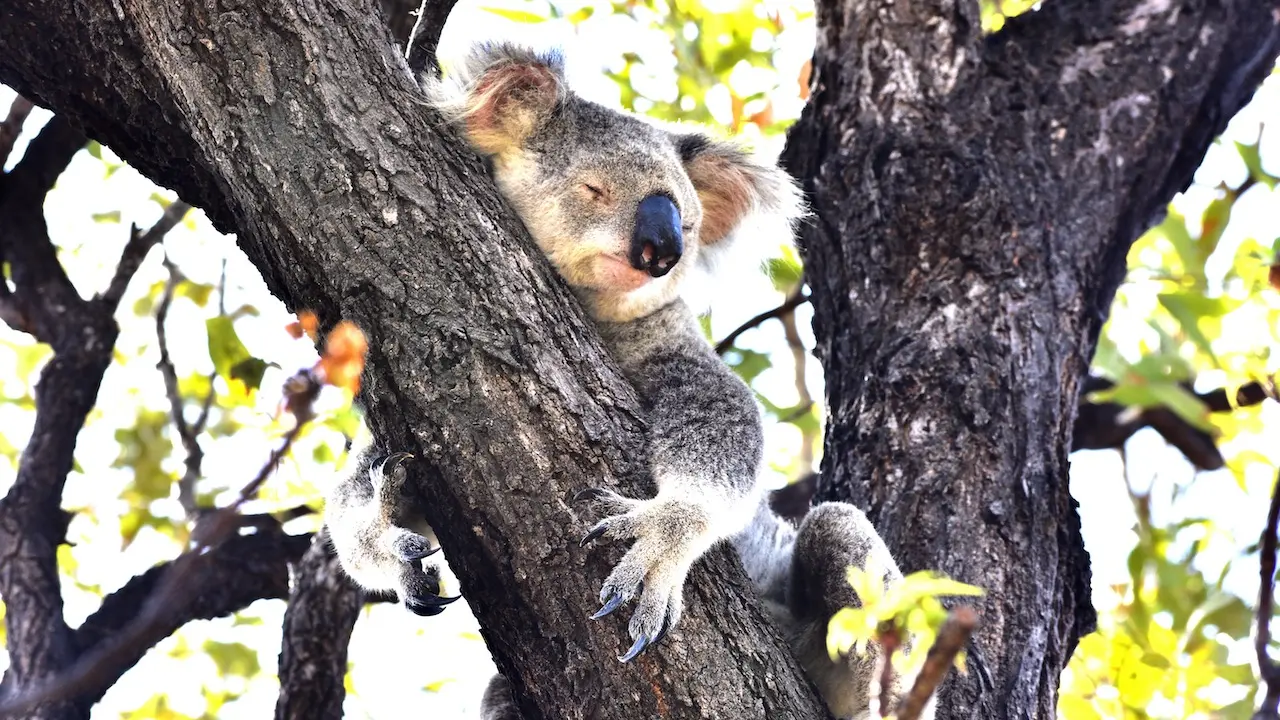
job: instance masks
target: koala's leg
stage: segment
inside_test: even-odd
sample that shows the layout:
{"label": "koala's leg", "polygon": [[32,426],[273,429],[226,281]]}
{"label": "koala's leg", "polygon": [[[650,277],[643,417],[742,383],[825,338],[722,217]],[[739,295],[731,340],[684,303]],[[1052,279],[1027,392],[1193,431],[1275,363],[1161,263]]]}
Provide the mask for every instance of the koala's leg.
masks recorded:
{"label": "koala's leg", "polygon": [[402,492],[406,474],[402,463],[411,455],[400,453],[384,456],[367,452],[361,456],[353,474],[335,486],[326,503],[325,519],[329,534],[343,569],[353,580],[367,591],[380,592],[394,591],[408,610],[420,615],[437,615],[444,606],[459,599],[439,597],[439,569],[430,565],[424,566],[422,561],[440,549],[424,520],[416,520]]}
{"label": "koala's leg", "polygon": [[605,580],[599,596],[602,606],[593,618],[603,617],[634,598],[636,603],[628,628],[633,644],[619,660],[628,661],[659,640],[678,623],[682,610],[682,590],[692,564],[718,542],[729,540],[750,524],[759,506],[761,491],[757,480],[763,461],[763,433],[759,408],[750,389],[716,355],[702,335],[694,317],[682,303],[676,303],[634,322],[600,327],[622,367],[648,409],[650,470],[658,491],[654,499],[631,499],[605,489],[591,489],[578,496],[602,503],[607,515],[590,529],[581,543],[603,537],[615,541],[634,540],[629,550]]}
{"label": "koala's leg", "polygon": [[[900,570],[877,532],[861,510],[846,503],[825,503],[812,508],[799,528],[792,557],[787,603],[794,621],[788,635],[794,652],[835,716],[860,720],[870,718],[870,689],[881,649],[874,643],[869,644],[865,656],[853,651],[836,662],[831,661],[825,645],[829,619],[842,607],[859,607],[861,602],[847,580],[847,568],[853,566],[864,569],[873,564],[882,573],[886,587],[902,578]],[[895,674],[887,695],[895,703],[909,687],[908,680]],[[933,718],[931,705],[922,717]]]}
{"label": "koala's leg", "polygon": [[483,694],[480,710],[481,720],[523,720],[514,701],[509,681],[502,674],[495,674],[491,679]]}

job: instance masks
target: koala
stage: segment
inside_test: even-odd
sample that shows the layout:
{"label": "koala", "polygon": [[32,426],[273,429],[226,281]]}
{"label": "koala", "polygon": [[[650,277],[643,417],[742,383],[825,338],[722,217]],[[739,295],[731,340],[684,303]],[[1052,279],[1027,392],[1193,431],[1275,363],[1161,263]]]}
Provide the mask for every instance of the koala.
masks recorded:
{"label": "koala", "polygon": [[440,582],[439,567],[425,560],[440,550],[435,535],[405,487],[406,474],[404,463],[412,457],[407,453],[380,454],[373,448],[366,448],[358,457],[355,471],[333,487],[327,498],[324,518],[329,538],[345,572],[365,591],[378,596],[394,594],[409,611],[422,616],[434,616],[460,597],[438,596]]}
{"label": "koala", "polygon": [[[750,389],[723,363],[703,335],[685,295],[697,274],[710,274],[729,257],[751,253],[750,237],[772,232],[774,239],[789,239],[803,208],[795,182],[774,164],[759,161],[739,145],[690,129],[669,128],[586,101],[567,88],[562,56],[498,43],[478,45],[443,78],[432,73],[421,79],[429,101],[487,163],[502,195],[522,219],[534,240],[588,311],[615,360],[637,391],[648,419],[650,471],[658,489],[654,498],[630,498],[606,488],[585,488],[574,501],[596,505],[602,514],[579,543],[631,541],[630,549],[602,582],[597,622],[630,605],[630,645],[618,659],[629,662],[679,625],[684,585],[692,565],[712,547],[727,540],[735,547],[766,608],[833,713],[842,718],[870,719],[869,692],[877,651],[830,660],[825,643],[828,620],[840,608],[860,604],[845,575],[849,565],[883,567],[886,586],[903,577],[885,545],[863,513],[849,504],[829,503],[813,508],[797,527],[773,513],[760,483],[764,442],[761,410]],[[370,528],[346,533],[361,545],[337,548],[345,568],[361,562],[377,576],[361,583],[397,587],[403,596],[415,596],[403,582],[405,564],[425,546],[415,543],[401,553],[387,524],[403,529],[400,507],[383,507],[354,521]],[[480,713],[485,720],[518,720],[508,680],[497,675],[485,692]],[[901,696],[909,679],[895,675],[889,696]],[[394,494],[384,493],[372,502],[396,502]]]}

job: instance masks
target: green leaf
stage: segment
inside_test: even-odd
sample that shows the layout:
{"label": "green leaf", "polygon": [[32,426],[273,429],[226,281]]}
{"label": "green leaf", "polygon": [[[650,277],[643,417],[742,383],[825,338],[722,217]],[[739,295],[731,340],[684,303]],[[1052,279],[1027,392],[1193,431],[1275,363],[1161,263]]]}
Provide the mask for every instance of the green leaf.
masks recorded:
{"label": "green leaf", "polygon": [[527,11],[503,8],[487,7],[483,7],[480,9],[516,22],[530,24],[543,22],[548,18]]}
{"label": "green leaf", "polygon": [[86,145],[86,149],[89,155],[98,160],[102,160],[102,146],[97,141],[91,140]]}
{"label": "green leaf", "polygon": [[1182,419],[1203,431],[1212,433],[1214,428],[1209,419],[1209,411],[1206,405],[1197,397],[1178,384],[1172,383],[1153,383],[1147,387],[1158,403],[1170,409]]}
{"label": "green leaf", "polygon": [[749,385],[763,372],[771,367],[771,360],[768,354],[739,348],[735,348],[725,354],[725,362]]}
{"label": "green leaf", "polygon": [[256,390],[260,388],[262,378],[267,368],[275,363],[269,364],[261,359],[250,357],[235,364],[230,370],[230,379],[240,380],[249,389]]}
{"label": "green leaf", "polygon": [[209,640],[203,644],[203,651],[213,660],[221,675],[226,676],[231,675],[249,678],[258,674],[261,669],[257,653],[250,648],[240,643],[225,643]]}
{"label": "green leaf", "polygon": [[218,375],[228,379],[232,378],[232,368],[251,357],[247,349],[238,336],[232,318],[224,316],[217,316],[206,320],[209,353]]}
{"label": "green leaf", "polygon": [[121,219],[121,213],[118,209],[113,211],[99,213],[95,213],[91,215],[92,220],[97,223],[119,223]]}
{"label": "green leaf", "polygon": [[173,201],[158,192],[153,192],[149,197],[149,199],[159,204],[161,208],[166,209],[171,205]]}
{"label": "green leaf", "polygon": [[1250,177],[1272,189],[1276,186],[1277,180],[1266,173],[1262,166],[1260,154],[1260,141],[1250,145],[1246,145],[1237,141],[1234,144],[1249,173]]}
{"label": "green leaf", "polygon": [[1159,302],[1179,323],[1182,329],[1197,347],[1208,356],[1215,365],[1220,365],[1213,350],[1211,341],[1199,325],[1202,320],[1208,318],[1220,318],[1232,309],[1225,300],[1208,298],[1198,293],[1162,293],[1158,295]]}

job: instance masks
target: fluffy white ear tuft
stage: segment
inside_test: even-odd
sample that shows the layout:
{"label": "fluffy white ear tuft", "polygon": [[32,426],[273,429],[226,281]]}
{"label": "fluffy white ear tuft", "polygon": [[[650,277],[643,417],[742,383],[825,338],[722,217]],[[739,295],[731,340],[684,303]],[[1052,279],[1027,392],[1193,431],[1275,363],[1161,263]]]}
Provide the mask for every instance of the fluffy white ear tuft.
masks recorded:
{"label": "fluffy white ear tuft", "polygon": [[[703,213],[699,236],[700,248],[698,256],[699,271],[713,279],[759,267],[765,258],[777,252],[779,247],[793,242],[796,223],[807,214],[799,188],[793,179],[777,165],[758,159],[737,142],[713,139],[701,133],[676,135],[675,140],[687,173],[698,194]],[[690,303],[697,303],[701,298],[689,297]],[[687,283],[692,286],[706,283]]]}
{"label": "fluffy white ear tuft", "polygon": [[431,75],[425,78],[423,84],[430,102],[449,121],[461,126],[468,141],[479,152],[488,156],[497,155],[519,146],[547,120],[568,95],[565,79],[563,57],[557,52],[542,53],[507,43],[483,43],[477,45],[443,77]]}

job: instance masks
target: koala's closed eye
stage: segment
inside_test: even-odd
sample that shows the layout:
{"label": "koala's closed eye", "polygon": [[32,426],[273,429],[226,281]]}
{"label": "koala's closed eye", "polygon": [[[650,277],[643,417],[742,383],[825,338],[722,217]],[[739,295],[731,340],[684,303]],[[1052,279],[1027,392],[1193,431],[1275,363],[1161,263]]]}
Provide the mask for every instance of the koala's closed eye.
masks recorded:
{"label": "koala's closed eye", "polygon": [[600,187],[587,183],[579,184],[579,190],[591,200],[602,201],[608,199],[608,193]]}

